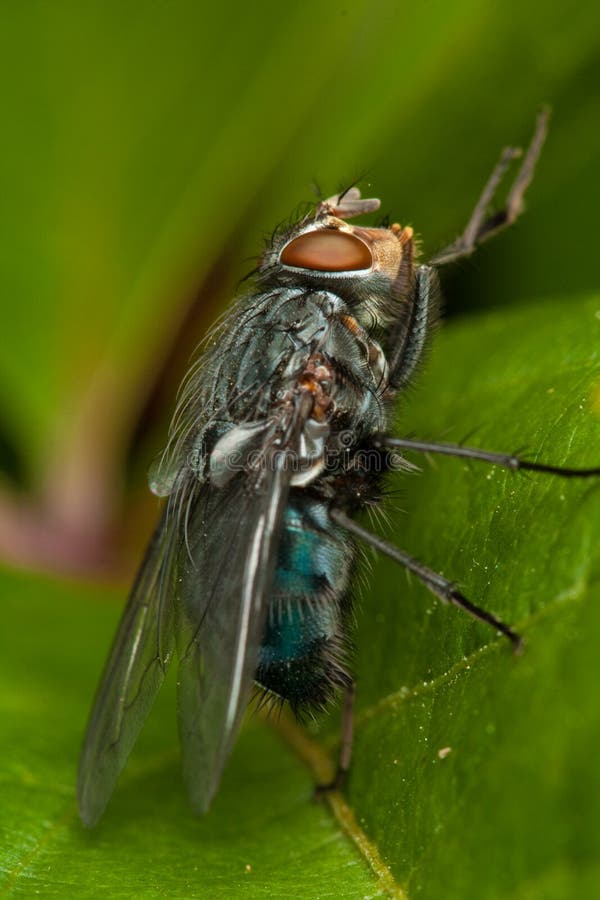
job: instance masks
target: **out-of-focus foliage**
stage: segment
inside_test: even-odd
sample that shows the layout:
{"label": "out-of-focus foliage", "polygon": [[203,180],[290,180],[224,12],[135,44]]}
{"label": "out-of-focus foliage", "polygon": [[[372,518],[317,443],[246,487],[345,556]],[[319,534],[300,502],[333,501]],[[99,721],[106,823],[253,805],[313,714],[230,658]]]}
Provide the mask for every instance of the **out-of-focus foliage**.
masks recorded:
{"label": "out-of-focus foliage", "polygon": [[461,228],[503,143],[528,140],[537,108],[546,101],[555,108],[551,135],[532,193],[527,221],[464,268],[464,280],[453,284],[452,301],[478,305],[592,286],[597,268],[584,236],[594,231],[600,186],[594,171],[600,146],[596,109],[598,11],[586,1],[567,14],[558,4],[431,0],[427,3],[367,2],[220,4],[199,4],[186,0],[148,4],[62,0],[58,3],[6,4],[0,15],[3,134],[0,171],[2,206],[0,246],[3,346],[0,356],[0,428],[27,485],[43,486],[64,515],[86,520],[76,498],[101,508],[116,480],[140,409],[188,308],[212,272],[202,303],[207,324],[247,266],[243,259],[260,251],[260,236],[311,194],[314,179],[326,194],[361,175],[394,218],[413,223],[431,252]]}
{"label": "out-of-focus foliage", "polygon": [[[347,791],[357,822],[370,841],[362,861],[352,845],[356,824],[343,833],[323,807],[311,803],[311,781],[303,770],[294,740],[288,748],[257,722],[242,734],[213,808],[203,820],[194,820],[185,802],[178,772],[173,692],[169,688],[161,697],[99,828],[87,834],[76,818],[73,765],[87,707],[117,611],[96,589],[4,574],[0,582],[5,599],[0,654],[0,714],[4,724],[0,772],[3,800],[0,811],[0,884],[9,896],[41,896],[106,897],[359,897],[385,893],[400,898],[518,898],[522,900],[594,896],[597,891],[600,818],[596,748],[600,739],[600,717],[594,689],[600,633],[599,573],[600,486],[511,473],[445,459],[418,475],[397,476],[406,513],[393,512],[392,532],[405,546],[460,580],[471,595],[521,629],[528,645],[522,658],[513,657],[508,643],[455,610],[444,608],[390,564],[377,567],[374,589],[362,604],[357,635],[359,699],[354,763]],[[477,317],[476,324],[452,324],[441,338],[424,382],[402,417],[407,428],[465,433],[478,410],[482,442],[499,447],[527,441],[558,462],[589,463],[598,444],[599,298],[573,298]],[[326,729],[312,740],[333,758],[338,734]],[[27,635],[27,656],[13,636]]]}

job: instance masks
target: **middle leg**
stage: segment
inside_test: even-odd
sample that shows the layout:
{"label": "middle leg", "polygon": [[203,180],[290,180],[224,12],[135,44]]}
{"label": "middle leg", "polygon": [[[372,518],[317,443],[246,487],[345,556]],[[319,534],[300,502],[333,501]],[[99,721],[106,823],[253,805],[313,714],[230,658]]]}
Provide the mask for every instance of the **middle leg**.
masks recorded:
{"label": "middle leg", "polygon": [[357,523],[341,509],[331,508],[330,513],[331,520],[353,535],[406,568],[418,577],[432,593],[445,603],[449,603],[463,610],[472,617],[489,625],[509,639],[512,643],[516,654],[522,650],[522,639],[514,630],[490,613],[474,604],[458,590],[455,584],[387,541],[374,534]]}

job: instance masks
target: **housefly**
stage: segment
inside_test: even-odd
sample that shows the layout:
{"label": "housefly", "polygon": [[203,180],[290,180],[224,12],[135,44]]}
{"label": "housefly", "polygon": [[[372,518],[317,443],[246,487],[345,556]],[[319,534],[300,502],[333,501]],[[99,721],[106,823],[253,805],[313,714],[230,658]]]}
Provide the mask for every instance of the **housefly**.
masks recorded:
{"label": "housefly", "polygon": [[363,199],[356,186],[320,203],[293,225],[276,231],[261,259],[252,291],[240,297],[207,339],[202,354],[184,381],[165,452],[151,476],[151,489],[168,499],[125,608],[94,702],[80,762],[78,788],[79,809],[85,825],[93,826],[104,810],[175,653],[178,657],[178,705],[184,776],[195,812],[205,813],[217,789],[254,684],[297,711],[323,707],[340,692],[345,700],[337,785],[350,763],[354,685],[348,666],[353,564],[360,542],[373,547],[413,572],[436,596],[494,627],[519,649],[520,637],[508,626],[467,599],[454,584],[355,521],[354,514],[380,499],[382,477],[391,467],[410,468],[401,451],[420,451],[464,457],[506,467],[578,477],[600,475],[600,469],[577,470],[530,462],[514,455],[389,436],[387,430],[392,403],[413,377],[437,314],[437,268],[471,254],[478,245],[517,219],[546,135],[547,113],[543,111],[501,212],[488,213],[502,176],[519,151],[504,150],[462,235],[426,263],[419,264],[412,227],[366,227],[349,221],[380,207],[377,199]]}

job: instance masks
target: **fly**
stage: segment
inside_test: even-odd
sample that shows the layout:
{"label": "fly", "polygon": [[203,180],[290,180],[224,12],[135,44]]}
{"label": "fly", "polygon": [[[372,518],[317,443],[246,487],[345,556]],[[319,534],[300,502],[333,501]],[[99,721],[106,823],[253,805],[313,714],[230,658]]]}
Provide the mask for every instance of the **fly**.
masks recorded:
{"label": "fly", "polygon": [[323,202],[289,228],[276,232],[261,259],[252,291],[240,298],[206,340],[203,354],[184,381],[165,453],[151,477],[151,490],[167,499],[120,623],[92,708],[79,768],[78,796],[81,818],[90,827],[101,817],[175,653],[178,657],[178,703],[184,777],[195,812],[204,813],[216,792],[254,683],[296,711],[325,707],[340,691],[345,696],[337,785],[350,764],[354,686],[348,663],[353,569],[358,543],[369,545],[411,571],[443,602],[453,604],[507,637],[518,651],[522,640],[511,627],[474,604],[451,582],[355,521],[354,514],[379,500],[383,475],[392,467],[411,468],[400,451],[433,452],[566,477],[598,476],[600,469],[572,469],[531,462],[509,454],[389,436],[387,428],[392,404],[412,378],[437,315],[437,268],[465,257],[518,217],[546,135],[548,113],[543,112],[501,212],[488,212],[504,172],[520,152],[510,147],[502,153],[462,235],[425,264],[418,263],[413,230],[409,226],[369,227],[349,224],[349,220],[379,208],[379,200],[362,198],[356,186]]}

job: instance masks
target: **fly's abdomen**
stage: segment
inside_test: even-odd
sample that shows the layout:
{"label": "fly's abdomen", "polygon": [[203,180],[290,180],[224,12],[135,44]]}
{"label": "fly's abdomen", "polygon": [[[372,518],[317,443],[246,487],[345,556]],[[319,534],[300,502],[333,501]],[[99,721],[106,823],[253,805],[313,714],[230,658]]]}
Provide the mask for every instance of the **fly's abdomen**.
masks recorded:
{"label": "fly's abdomen", "polygon": [[295,709],[303,705],[319,706],[325,704],[337,687],[344,685],[349,680],[343,664],[346,645],[347,592],[353,552],[342,532],[330,522],[325,504],[298,491],[292,491],[286,513],[279,546],[273,590],[269,605],[267,624],[260,652],[256,679],[260,685],[290,702]]}

